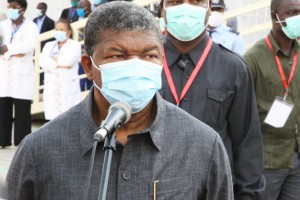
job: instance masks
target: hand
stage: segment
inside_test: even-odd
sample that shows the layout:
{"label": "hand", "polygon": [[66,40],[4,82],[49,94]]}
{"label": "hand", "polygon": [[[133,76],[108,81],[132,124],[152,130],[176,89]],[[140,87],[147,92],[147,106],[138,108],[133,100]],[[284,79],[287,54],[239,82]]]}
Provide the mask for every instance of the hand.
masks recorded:
{"label": "hand", "polygon": [[16,55],[12,55],[12,56],[20,58],[25,56],[25,54],[14,54]]}
{"label": "hand", "polygon": [[57,64],[57,57],[52,57],[53,61],[55,61]]}
{"label": "hand", "polygon": [[67,69],[71,69],[73,67],[69,66],[57,66],[57,68]]}

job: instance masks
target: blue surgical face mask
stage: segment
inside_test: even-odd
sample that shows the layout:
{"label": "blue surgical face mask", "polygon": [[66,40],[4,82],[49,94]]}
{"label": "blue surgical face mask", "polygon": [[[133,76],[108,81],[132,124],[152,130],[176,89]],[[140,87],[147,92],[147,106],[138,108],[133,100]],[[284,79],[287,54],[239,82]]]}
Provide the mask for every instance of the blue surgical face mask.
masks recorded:
{"label": "blue surgical face mask", "polygon": [[165,8],[166,12],[166,19],[167,23],[166,27],[169,33],[170,33],[177,39],[181,41],[190,41],[198,37],[205,29],[207,25],[205,22],[207,12],[209,5],[207,8],[196,6],[191,5],[186,3],[180,5],[172,6]]}
{"label": "blue surgical face mask", "polygon": [[14,20],[18,19],[19,18],[21,14],[19,13],[19,9],[15,9],[9,8],[8,10],[8,14],[7,14],[9,19]]}
{"label": "blue surgical face mask", "polygon": [[[285,19],[285,21],[281,21],[278,16],[276,13],[276,15],[278,22],[276,23],[280,23],[280,24],[285,35],[291,39],[295,39],[299,37],[300,37],[300,15],[295,16],[291,17]],[[284,26],[283,27],[282,22],[286,22],[286,26]]]}
{"label": "blue surgical face mask", "polygon": [[54,32],[54,36],[55,38],[58,42],[62,42],[66,40],[67,40],[67,33],[65,31],[61,31],[57,30]]}
{"label": "blue surgical face mask", "polygon": [[77,14],[78,16],[83,18],[84,16],[85,18],[85,9],[83,8],[77,8]]}
{"label": "blue surgical face mask", "polygon": [[91,58],[93,64],[95,68],[101,71],[102,86],[101,88],[94,82],[95,87],[97,88],[110,104],[114,103],[119,101],[128,103],[132,108],[133,113],[139,112],[145,108],[151,100],[155,94],[161,87],[161,78],[162,66],[154,63],[145,61],[138,59],[133,59],[124,61],[114,62],[102,65],[98,67],[96,66]]}

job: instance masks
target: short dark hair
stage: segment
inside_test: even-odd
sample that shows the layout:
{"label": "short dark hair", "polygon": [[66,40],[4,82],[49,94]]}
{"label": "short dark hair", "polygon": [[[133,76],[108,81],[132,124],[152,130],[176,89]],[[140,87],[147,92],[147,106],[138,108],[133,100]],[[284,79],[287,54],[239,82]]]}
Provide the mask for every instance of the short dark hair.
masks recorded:
{"label": "short dark hair", "polygon": [[27,8],[27,1],[25,0],[7,0],[7,3],[10,3],[15,2],[19,4],[20,6],[26,10]]}
{"label": "short dark hair", "polygon": [[45,2],[41,2],[37,4],[43,5],[42,6],[46,9],[44,10],[47,10],[47,4]]}
{"label": "short dark hair", "polygon": [[85,40],[84,38],[85,49],[88,55],[92,55],[94,50],[95,45],[99,42],[101,34],[106,30],[117,31],[150,31],[156,33],[158,38],[160,41],[162,47],[162,36],[159,24],[153,15],[149,11],[142,7],[136,4],[128,2],[122,1],[113,1],[115,2],[110,2],[97,7],[91,14],[89,17],[85,27]]}

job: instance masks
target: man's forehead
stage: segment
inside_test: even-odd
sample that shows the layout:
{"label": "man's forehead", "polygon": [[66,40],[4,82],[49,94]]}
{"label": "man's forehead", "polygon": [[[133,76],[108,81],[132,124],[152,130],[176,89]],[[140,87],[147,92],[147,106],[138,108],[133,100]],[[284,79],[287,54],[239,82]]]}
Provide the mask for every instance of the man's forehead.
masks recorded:
{"label": "man's forehead", "polygon": [[18,2],[12,1],[13,2],[9,2],[8,5],[9,6],[14,6],[21,7],[21,6]]}
{"label": "man's forehead", "polygon": [[282,0],[278,5],[278,7],[279,9],[285,7],[299,7],[300,5],[300,0],[284,0],[284,1]]}
{"label": "man's forehead", "polygon": [[126,31],[126,28],[122,29],[123,30],[113,29],[108,28],[101,31],[101,36],[106,35],[116,34],[120,35],[124,35],[141,34],[148,34],[152,35],[156,33],[155,32],[154,30],[145,30],[131,29],[127,29]]}
{"label": "man's forehead", "polygon": [[99,40],[98,44],[106,44],[110,46],[119,45],[141,45],[141,46],[149,44],[160,44],[160,37],[156,35],[154,31],[150,30],[138,31],[129,31],[131,30],[126,31],[106,30],[105,31],[104,30],[100,36],[99,34]]}
{"label": "man's forehead", "polygon": [[88,6],[88,2],[86,1],[80,1],[78,5],[78,7],[82,7],[80,8],[87,7]]}
{"label": "man's forehead", "polygon": [[44,4],[39,3],[37,7],[41,9],[44,9],[45,8]]}
{"label": "man's forehead", "polygon": [[300,2],[299,0],[295,1],[294,0],[292,1],[288,1],[285,3],[281,3],[277,9],[278,10],[283,12],[294,11],[292,10],[299,11],[300,9]]}

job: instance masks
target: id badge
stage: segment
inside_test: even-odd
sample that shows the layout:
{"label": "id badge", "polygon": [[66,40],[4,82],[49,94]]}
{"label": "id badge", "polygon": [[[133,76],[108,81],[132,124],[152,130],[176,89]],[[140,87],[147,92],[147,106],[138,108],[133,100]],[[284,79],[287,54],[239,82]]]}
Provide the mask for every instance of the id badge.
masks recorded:
{"label": "id badge", "polygon": [[264,122],[276,128],[280,128],[284,126],[294,106],[294,104],[286,101],[282,98],[277,96],[274,101],[272,105]]}

